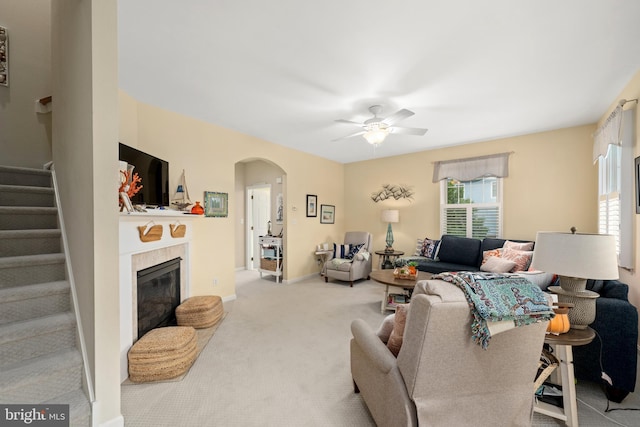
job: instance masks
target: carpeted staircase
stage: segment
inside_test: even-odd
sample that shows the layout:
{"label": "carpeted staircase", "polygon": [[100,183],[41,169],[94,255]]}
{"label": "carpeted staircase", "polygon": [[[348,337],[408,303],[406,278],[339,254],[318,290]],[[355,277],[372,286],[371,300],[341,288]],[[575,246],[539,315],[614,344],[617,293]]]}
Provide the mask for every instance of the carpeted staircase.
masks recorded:
{"label": "carpeted staircase", "polygon": [[38,404],[43,403],[59,403],[70,404],[70,426],[90,426],[90,404],[83,390],[83,363],[77,340],[76,320],[73,312],[70,285],[66,278],[66,269],[51,172],[44,170],[0,166],[0,403]]}

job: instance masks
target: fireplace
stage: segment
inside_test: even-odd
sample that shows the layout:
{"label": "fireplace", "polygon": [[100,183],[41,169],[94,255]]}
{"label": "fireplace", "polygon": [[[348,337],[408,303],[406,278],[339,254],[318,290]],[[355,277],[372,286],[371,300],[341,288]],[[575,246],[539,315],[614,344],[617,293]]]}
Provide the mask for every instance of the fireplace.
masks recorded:
{"label": "fireplace", "polygon": [[160,327],[176,325],[175,309],[181,302],[180,283],[180,257],[156,265],[137,271],[137,339],[152,329]]}

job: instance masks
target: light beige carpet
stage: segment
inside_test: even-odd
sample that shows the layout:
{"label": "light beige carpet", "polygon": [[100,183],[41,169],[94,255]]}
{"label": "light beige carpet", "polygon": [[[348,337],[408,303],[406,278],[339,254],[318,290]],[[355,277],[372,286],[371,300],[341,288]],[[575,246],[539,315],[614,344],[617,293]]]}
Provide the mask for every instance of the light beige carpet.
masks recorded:
{"label": "light beige carpet", "polygon": [[[182,381],[122,387],[122,409],[126,427],[159,426],[257,426],[332,426],[369,427],[375,425],[360,395],[353,393],[349,364],[350,325],[353,319],[360,318],[376,329],[384,317],[379,311],[384,286],[372,281],[359,281],[351,289],[348,283],[334,282],[325,283],[319,276],[293,284],[276,284],[270,275],[261,280],[258,272],[240,272],[237,276],[237,300],[225,303],[226,318]],[[607,426],[640,426],[640,413],[627,411],[606,414],[613,422],[599,414],[606,406],[606,400],[596,387],[578,383],[580,425],[584,427]],[[553,426],[564,425],[559,421],[536,413],[533,426]],[[622,403],[628,407],[640,407],[640,400],[634,393]]]}

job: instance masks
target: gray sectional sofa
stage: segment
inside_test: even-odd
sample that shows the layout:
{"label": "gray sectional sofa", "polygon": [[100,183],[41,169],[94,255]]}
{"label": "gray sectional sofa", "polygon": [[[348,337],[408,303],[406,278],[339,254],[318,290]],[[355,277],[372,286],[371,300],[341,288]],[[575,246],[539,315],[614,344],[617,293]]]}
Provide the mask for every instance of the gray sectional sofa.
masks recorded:
{"label": "gray sectional sofa", "polygon": [[[492,250],[502,248],[507,239],[487,238],[481,240],[450,235],[443,235],[440,240],[437,251],[434,251],[435,258],[420,256],[405,256],[398,259],[397,262],[404,263],[411,261],[416,262],[418,270],[433,273],[440,273],[450,271],[480,271],[484,251]],[[527,242],[520,240],[510,240],[514,242]]]}

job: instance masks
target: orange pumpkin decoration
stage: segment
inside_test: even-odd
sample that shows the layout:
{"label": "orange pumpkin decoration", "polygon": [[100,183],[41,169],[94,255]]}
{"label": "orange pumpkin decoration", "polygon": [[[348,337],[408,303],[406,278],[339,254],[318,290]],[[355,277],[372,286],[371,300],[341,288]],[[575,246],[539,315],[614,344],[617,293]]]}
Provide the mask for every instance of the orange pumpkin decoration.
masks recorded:
{"label": "orange pumpkin decoration", "polygon": [[567,305],[563,304],[553,308],[555,314],[554,318],[550,320],[547,328],[547,332],[558,335],[568,332],[570,328],[570,324],[569,320],[568,315],[569,308],[573,306],[573,304]]}

